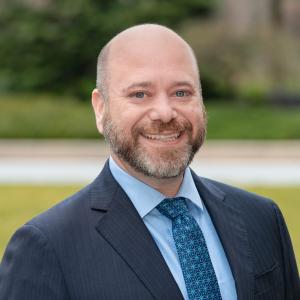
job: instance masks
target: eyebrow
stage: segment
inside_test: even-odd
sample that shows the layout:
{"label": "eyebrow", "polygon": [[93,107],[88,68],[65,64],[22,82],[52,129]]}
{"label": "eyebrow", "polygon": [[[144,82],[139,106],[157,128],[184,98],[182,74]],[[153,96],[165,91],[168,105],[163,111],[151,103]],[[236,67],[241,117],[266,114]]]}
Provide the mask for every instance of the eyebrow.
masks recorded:
{"label": "eyebrow", "polygon": [[[130,85],[122,90],[123,92],[127,92],[128,91],[135,88],[149,88],[153,87],[153,83],[149,81],[144,81],[140,82],[137,82]],[[195,89],[194,85],[189,81],[173,81],[171,85],[172,86],[174,87],[179,86],[187,86],[193,89]]]}
{"label": "eyebrow", "polygon": [[123,92],[125,92],[131,89],[138,88],[148,88],[153,86],[153,84],[149,81],[145,81],[141,82],[138,82],[134,83],[123,89]]}
{"label": "eyebrow", "polygon": [[187,81],[174,81],[173,83],[172,81],[172,86],[188,86],[192,88],[194,88],[194,86],[191,82]]}

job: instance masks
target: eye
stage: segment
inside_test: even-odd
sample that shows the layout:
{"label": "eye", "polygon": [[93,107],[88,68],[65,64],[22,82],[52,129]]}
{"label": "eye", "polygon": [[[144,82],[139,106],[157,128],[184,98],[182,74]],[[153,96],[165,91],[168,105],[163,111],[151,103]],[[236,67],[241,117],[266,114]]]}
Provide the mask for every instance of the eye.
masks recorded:
{"label": "eye", "polygon": [[145,93],[143,92],[136,92],[132,94],[131,93],[131,97],[140,98],[141,99],[145,97]]}
{"label": "eye", "polygon": [[190,93],[186,91],[180,90],[175,92],[176,97],[184,97],[189,96]]}

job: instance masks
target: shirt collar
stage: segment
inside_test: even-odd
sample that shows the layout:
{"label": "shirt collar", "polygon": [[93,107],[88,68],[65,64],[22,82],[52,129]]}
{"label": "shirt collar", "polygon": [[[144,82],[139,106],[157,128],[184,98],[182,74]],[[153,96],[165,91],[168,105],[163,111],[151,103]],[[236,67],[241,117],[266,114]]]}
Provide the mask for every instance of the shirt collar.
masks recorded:
{"label": "shirt collar", "polygon": [[[111,172],[113,176],[128,196],[137,210],[140,216],[143,218],[159,204],[162,200],[166,198],[163,194],[158,191],[145,183],[134,177],[130,175],[117,165],[111,156],[109,160],[109,165]],[[186,168],[183,181],[176,197],[183,197],[189,199],[191,202],[202,210],[203,210],[203,204],[194,182],[189,168]]]}

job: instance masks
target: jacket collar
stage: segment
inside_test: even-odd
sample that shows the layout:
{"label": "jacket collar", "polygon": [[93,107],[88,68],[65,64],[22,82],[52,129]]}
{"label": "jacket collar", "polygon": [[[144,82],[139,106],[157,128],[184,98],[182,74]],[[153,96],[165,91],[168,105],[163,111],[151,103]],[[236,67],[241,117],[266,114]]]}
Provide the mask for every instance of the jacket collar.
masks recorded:
{"label": "jacket collar", "polygon": [[231,268],[235,281],[238,299],[240,300],[249,299],[253,299],[254,287],[253,263],[250,248],[246,226],[241,212],[237,206],[235,201],[231,201],[230,196],[227,195],[213,181],[199,177],[193,172],[192,174],[199,193],[209,213],[222,244]]}
{"label": "jacket collar", "polygon": [[[111,174],[107,161],[104,168],[100,174],[91,185],[90,192],[91,209],[106,212],[97,222],[96,229],[102,236],[119,254],[128,264],[156,299],[183,299],[181,293],[164,260],[150,233],[143,222],[130,200]],[[253,265],[250,252],[247,230],[240,211],[222,190],[212,181],[198,177],[193,171],[192,175],[199,193],[210,215],[225,251],[234,277],[237,291],[238,299],[244,300],[252,299],[254,287]]]}
{"label": "jacket collar", "polygon": [[96,180],[91,185],[90,196],[92,209],[106,212],[98,221],[96,225],[96,229],[99,233],[115,250],[128,264],[133,271],[153,296],[156,299],[183,299],[182,295],[171,273],[150,233],[137,212],[130,200],[122,189],[115,180],[110,172],[107,162],[103,170]]}

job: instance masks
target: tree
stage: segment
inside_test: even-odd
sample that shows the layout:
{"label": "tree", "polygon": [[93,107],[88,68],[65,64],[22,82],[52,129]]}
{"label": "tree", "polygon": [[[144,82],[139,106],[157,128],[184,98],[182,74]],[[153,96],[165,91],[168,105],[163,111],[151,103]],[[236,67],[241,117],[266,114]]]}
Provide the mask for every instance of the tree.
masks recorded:
{"label": "tree", "polygon": [[134,24],[150,22],[163,24],[175,29],[185,18],[209,14],[212,10],[213,1],[209,0],[159,0],[77,0],[49,1],[43,6],[28,5],[16,0],[6,0],[0,12],[0,91],[48,91],[61,93],[65,92],[85,96],[95,85],[96,58],[102,46],[114,35],[125,28]]}
{"label": "tree", "polygon": [[282,11],[283,1],[281,0],[272,0],[271,2],[272,20],[273,23],[275,27],[280,27],[282,24],[283,20]]}

